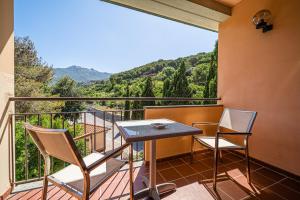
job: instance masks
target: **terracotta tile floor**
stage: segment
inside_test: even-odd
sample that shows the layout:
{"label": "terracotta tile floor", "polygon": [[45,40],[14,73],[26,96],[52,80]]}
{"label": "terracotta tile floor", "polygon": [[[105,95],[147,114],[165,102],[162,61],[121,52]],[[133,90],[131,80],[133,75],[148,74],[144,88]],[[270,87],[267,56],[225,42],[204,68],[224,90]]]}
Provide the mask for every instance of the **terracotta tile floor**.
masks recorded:
{"label": "terracotta tile floor", "polygon": [[[157,182],[162,183],[167,181],[177,183],[177,190],[171,193],[162,195],[162,199],[181,199],[185,199],[189,200],[196,199],[201,199],[205,200],[214,199],[271,199],[273,200],[280,199],[300,199],[300,180],[295,180],[254,162],[251,162],[252,185],[248,185],[245,173],[245,169],[244,160],[237,154],[229,152],[223,152],[223,162],[220,162],[217,189],[216,193],[212,188],[212,152],[198,153],[195,156],[195,162],[191,165],[189,156],[163,161],[157,163],[158,172],[157,173]],[[128,171],[125,169],[118,172],[101,186],[96,192],[91,195],[91,200],[102,199],[127,199],[129,191]],[[33,189],[33,190],[21,192],[13,194],[9,197],[10,200],[21,199],[40,199],[41,195],[41,189]],[[143,165],[134,169],[135,181],[134,183],[136,191],[144,188],[141,177],[149,175],[148,167]],[[48,199],[74,199],[75,198],[56,187],[50,186],[48,190]]]}

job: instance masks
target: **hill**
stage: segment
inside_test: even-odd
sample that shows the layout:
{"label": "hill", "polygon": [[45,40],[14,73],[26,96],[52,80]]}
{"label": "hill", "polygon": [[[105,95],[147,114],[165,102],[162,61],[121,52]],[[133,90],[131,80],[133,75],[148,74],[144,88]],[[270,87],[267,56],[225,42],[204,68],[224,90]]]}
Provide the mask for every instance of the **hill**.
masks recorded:
{"label": "hill", "polygon": [[117,73],[111,75],[108,80],[96,81],[91,81],[80,85],[84,96],[105,97],[115,97],[126,96],[126,87],[129,82],[130,87],[129,90],[130,96],[140,96],[145,85],[145,77],[152,76],[153,90],[156,97],[163,96],[163,87],[165,79],[173,79],[175,72],[183,61],[186,68],[186,74],[182,75],[187,77],[189,86],[193,93],[192,97],[196,97],[200,98],[204,96],[205,87],[210,87],[208,84],[215,88],[213,83],[215,82],[209,83],[210,79],[215,76],[209,75],[212,68],[212,60],[213,52],[202,52],[197,54],[170,60],[165,60],[161,59],[129,70]]}
{"label": "hill", "polygon": [[172,68],[176,69],[180,64],[182,62],[184,62],[187,68],[187,71],[191,73],[194,68],[202,64],[209,64],[211,57],[212,53],[211,52],[207,53],[203,52],[202,53],[198,53],[198,54],[185,57],[178,58],[174,60],[165,60],[161,59],[138,67],[133,68],[129,70],[118,73],[112,75],[111,78],[115,79],[117,82],[124,81],[130,81],[148,76],[152,76],[153,77],[164,71],[165,68]]}
{"label": "hill", "polygon": [[71,67],[63,68],[53,68],[54,74],[53,82],[55,82],[64,76],[68,76],[78,82],[86,82],[98,80],[104,80],[108,79],[111,75],[110,73],[104,72],[100,72],[92,68],[91,69],[82,67],[80,66],[69,66]]}

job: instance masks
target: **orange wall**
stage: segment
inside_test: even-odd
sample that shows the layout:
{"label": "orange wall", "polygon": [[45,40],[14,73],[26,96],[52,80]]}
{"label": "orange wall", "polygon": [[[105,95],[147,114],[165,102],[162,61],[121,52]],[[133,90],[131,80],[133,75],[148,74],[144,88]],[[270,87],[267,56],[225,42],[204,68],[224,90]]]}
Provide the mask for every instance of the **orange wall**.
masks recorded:
{"label": "orange wall", "polygon": [[[14,95],[14,29],[14,13],[13,0],[0,0],[0,118],[5,120],[1,127],[0,125],[0,139],[1,137],[0,146],[0,156],[1,160],[0,165],[0,199],[3,194],[10,188],[9,180],[8,149],[9,148],[8,141],[8,132],[4,125],[8,117],[8,113],[11,113],[13,110],[13,105],[10,106],[7,113],[3,114],[9,97]],[[4,135],[2,138],[2,133]]]}
{"label": "orange wall", "polygon": [[[218,122],[221,116],[223,109],[223,105],[217,105],[213,106],[190,106],[168,107],[145,107],[145,119],[150,119],[165,118],[189,125],[192,125],[193,122]],[[177,137],[165,139],[157,140],[157,157],[158,159],[190,152],[191,146],[191,136],[185,136],[183,137]],[[204,134],[213,134],[215,130],[215,127],[211,128],[206,126],[198,127],[203,129]],[[145,159],[149,161],[149,144],[150,143],[146,142],[145,147]],[[200,148],[200,146],[196,146],[196,148]]]}
{"label": "orange wall", "polygon": [[[254,133],[250,139],[250,155],[256,158],[291,172],[300,176],[300,130],[299,126],[300,120],[300,14],[299,10],[300,6],[300,0],[244,0],[233,8],[232,17],[220,24],[219,31],[219,58],[218,81],[218,92],[222,100],[224,107],[230,107],[254,110],[258,112],[258,116],[254,128]],[[262,9],[269,9],[273,16],[274,30],[263,34],[261,30],[256,30],[252,22],[252,18],[255,13]]]}

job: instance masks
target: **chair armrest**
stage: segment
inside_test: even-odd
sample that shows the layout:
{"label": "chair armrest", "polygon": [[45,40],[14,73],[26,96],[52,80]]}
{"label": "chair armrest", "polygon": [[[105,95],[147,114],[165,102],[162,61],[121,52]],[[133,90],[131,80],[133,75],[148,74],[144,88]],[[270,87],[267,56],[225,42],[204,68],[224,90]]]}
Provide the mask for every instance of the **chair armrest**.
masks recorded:
{"label": "chair armrest", "polygon": [[219,132],[218,130],[217,134],[220,135],[250,135],[253,133],[249,132]]}
{"label": "chair armrest", "polygon": [[219,124],[215,122],[194,122],[193,121],[192,126],[197,125],[207,125],[216,126]]}
{"label": "chair armrest", "polygon": [[127,143],[123,145],[110,152],[106,154],[105,155],[105,156],[88,166],[87,167],[87,171],[91,171],[97,167],[102,164],[109,159],[115,156],[120,152],[122,151],[130,145],[131,144]]}
{"label": "chair armrest", "polygon": [[107,128],[105,130],[94,133],[90,133],[81,135],[74,138],[72,139],[75,141],[80,140],[81,139],[95,134],[96,135],[97,134],[104,133],[109,130],[111,129]]}
{"label": "chair armrest", "polygon": [[[89,136],[92,136],[94,133],[89,133],[87,134],[81,135],[74,138],[72,139],[75,141],[77,141],[81,139],[85,138]],[[96,134],[94,135],[101,133],[105,132],[106,131],[103,131],[99,132],[95,133]]]}

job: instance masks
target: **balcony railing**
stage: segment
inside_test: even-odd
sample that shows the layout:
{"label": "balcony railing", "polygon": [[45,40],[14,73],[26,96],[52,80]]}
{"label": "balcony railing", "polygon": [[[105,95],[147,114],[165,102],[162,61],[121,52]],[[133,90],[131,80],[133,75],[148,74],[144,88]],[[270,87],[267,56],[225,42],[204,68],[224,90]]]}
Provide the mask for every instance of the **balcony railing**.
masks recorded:
{"label": "balcony railing", "polygon": [[[128,110],[117,108],[112,108],[108,110],[96,109],[93,105],[108,101],[113,102],[136,101],[142,102],[147,101],[163,102],[166,101],[170,104],[174,105],[178,104],[182,105],[182,101],[186,104],[202,104],[206,102],[216,103],[221,98],[176,98],[128,97],[124,98],[120,97],[110,98],[80,98],[66,97],[62,98],[58,97],[14,97],[8,100],[7,109],[10,102],[31,101],[75,101],[88,102],[89,107],[86,111],[76,112],[46,112],[24,113],[17,113],[9,114],[8,120],[4,123],[4,112],[1,118],[0,125],[7,129],[9,134],[9,167],[10,171],[9,175],[11,184],[13,185],[31,182],[41,180],[43,176],[43,158],[26,131],[23,126],[24,121],[32,124],[48,128],[60,128],[67,129],[73,138],[82,155],[86,155],[95,150],[102,151],[110,151],[120,146],[124,142],[115,125],[115,121],[143,119],[144,113],[144,109],[132,109]],[[134,157],[135,161],[144,160],[144,142],[139,142],[134,144]],[[59,170],[68,164],[52,157],[51,168],[51,173]],[[104,140],[104,144],[100,149],[98,146],[99,134],[103,134]],[[126,159],[128,153],[124,152],[121,157]],[[82,137],[87,134],[90,137]]]}

